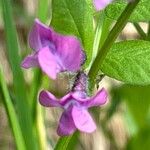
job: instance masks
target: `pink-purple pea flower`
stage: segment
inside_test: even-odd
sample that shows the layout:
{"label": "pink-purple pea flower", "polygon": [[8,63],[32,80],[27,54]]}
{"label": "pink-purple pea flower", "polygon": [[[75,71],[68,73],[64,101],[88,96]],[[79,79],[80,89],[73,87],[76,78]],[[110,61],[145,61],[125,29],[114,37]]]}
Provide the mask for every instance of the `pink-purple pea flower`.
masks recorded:
{"label": "pink-purple pea flower", "polygon": [[57,131],[58,135],[63,136],[69,135],[73,133],[77,129],[81,131],[82,132],[90,133],[96,130],[96,126],[91,116],[88,111],[88,108],[96,106],[100,106],[106,103],[107,98],[107,94],[104,88],[101,89],[96,95],[92,97],[88,97],[84,89],[85,89],[84,80],[84,75],[82,75],[82,79],[79,79],[77,84],[75,85],[74,90],[70,92],[66,95],[60,99],[57,99],[54,95],[47,91],[42,90],[39,96],[39,100],[41,104],[42,105],[46,107],[59,107],[63,109],[64,111],[61,116],[58,127]]}
{"label": "pink-purple pea flower", "polygon": [[29,43],[30,47],[34,50],[33,54],[30,55],[25,58],[22,63],[22,67],[28,69],[26,68],[35,67],[40,67],[47,75],[53,79],[56,79],[57,75],[57,73],[67,71],[76,71],[80,69],[80,67],[84,60],[84,55],[80,42],[76,37],[72,36],[67,36],[57,33],[51,28],[43,24],[37,19],[36,18],[33,26],[32,29],[29,34]]}
{"label": "pink-purple pea flower", "polygon": [[93,4],[94,4],[96,10],[98,11],[104,9],[108,4],[112,2],[112,0],[93,0]]}

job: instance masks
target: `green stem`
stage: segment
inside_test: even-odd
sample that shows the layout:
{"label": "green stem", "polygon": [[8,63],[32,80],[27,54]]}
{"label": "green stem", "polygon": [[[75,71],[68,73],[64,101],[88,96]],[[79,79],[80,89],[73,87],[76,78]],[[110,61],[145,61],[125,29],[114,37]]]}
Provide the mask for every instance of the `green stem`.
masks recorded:
{"label": "green stem", "polygon": [[0,67],[0,84],[2,88],[3,96],[4,94],[4,103],[6,110],[9,120],[9,122],[11,126],[12,131],[15,139],[16,145],[18,150],[26,150],[24,141],[21,130],[18,119],[17,120],[17,116],[11,100],[9,94],[5,80],[4,75],[2,71],[1,65]]}
{"label": "green stem", "polygon": [[138,23],[133,23],[134,26],[141,37],[142,39],[146,39],[146,35],[142,28],[141,27]]}
{"label": "green stem", "polygon": [[125,9],[120,16],[118,20],[113,28],[110,32],[102,47],[99,51],[97,57],[95,59],[89,72],[90,89],[94,89],[93,88],[95,84],[95,80],[98,73],[103,62],[103,61],[105,58],[108,52],[118,36],[126,24],[130,16],[135,8],[139,2],[141,0],[136,0],[132,2],[127,5]]}
{"label": "green stem", "polygon": [[36,127],[38,136],[39,144],[39,149],[42,150],[46,150],[47,149],[47,145],[46,130],[44,125],[44,121],[42,109],[40,105],[35,105],[37,106],[37,110],[36,123]]}
{"label": "green stem", "polygon": [[150,21],[148,25],[147,38],[146,38],[149,42],[150,40]]}
{"label": "green stem", "polygon": [[32,82],[31,89],[30,97],[31,105],[30,103],[31,107],[31,111],[33,116],[33,123],[35,121],[36,117],[37,102],[37,98],[38,92],[42,82],[42,73],[40,69],[36,69],[38,70],[35,70],[34,74],[34,78]]}
{"label": "green stem", "polygon": [[76,144],[75,141],[76,143],[77,138],[78,140],[79,133],[77,130],[76,133],[75,131],[73,135],[72,135],[59,138],[59,139],[54,149],[55,150],[68,150],[73,149],[73,148],[71,143],[75,143],[75,144],[75,146]]}
{"label": "green stem", "polygon": [[71,139],[74,134],[73,135],[59,138],[59,139],[54,149],[55,150],[66,150]]}

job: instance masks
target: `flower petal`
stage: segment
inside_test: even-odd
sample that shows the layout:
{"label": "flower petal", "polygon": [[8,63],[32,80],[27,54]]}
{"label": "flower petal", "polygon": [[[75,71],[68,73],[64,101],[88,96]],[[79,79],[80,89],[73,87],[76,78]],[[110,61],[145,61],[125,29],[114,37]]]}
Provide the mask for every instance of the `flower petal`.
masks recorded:
{"label": "flower petal", "polygon": [[112,0],[93,0],[94,5],[96,10],[98,11],[103,9],[110,3],[111,3]]}
{"label": "flower petal", "polygon": [[99,92],[88,101],[87,100],[86,106],[88,107],[99,106],[105,104],[107,100],[107,93],[105,89],[103,87]]}
{"label": "flower petal", "polygon": [[37,57],[37,53],[35,53],[33,54],[28,56],[22,61],[21,65],[22,67],[27,69],[31,67],[38,67],[39,65]]}
{"label": "flower petal", "polygon": [[44,91],[44,90],[40,92],[39,97],[39,101],[41,105],[48,107],[61,107],[61,105],[57,98],[52,94],[50,92],[46,91]]}
{"label": "flower petal", "polygon": [[70,102],[72,98],[72,92],[69,92],[69,93],[62,97],[60,100],[61,105],[64,106],[67,104],[68,104],[69,100]]}
{"label": "flower petal", "polygon": [[39,21],[40,20],[36,19],[35,20],[34,24],[29,34],[29,44],[31,48],[37,51],[41,49],[42,47],[47,46],[48,42],[47,44],[47,41],[51,41],[53,30]]}
{"label": "flower petal", "polygon": [[73,106],[72,112],[72,116],[74,121],[74,123],[77,129],[79,129],[81,131],[89,133],[94,132],[92,131],[96,130],[96,126],[91,116],[86,109],[81,108],[76,106]]}
{"label": "flower petal", "polygon": [[83,61],[84,57],[84,53],[83,53],[81,45],[79,40],[73,36],[65,36],[55,33],[55,36],[53,36],[53,40],[55,44],[59,58],[62,60],[63,65],[67,70],[72,71],[76,71],[80,69],[80,67],[84,60]]}
{"label": "flower petal", "polygon": [[57,61],[55,57],[51,52],[49,48],[50,47],[45,47],[41,49],[38,53],[38,58],[39,64],[41,68],[43,71],[44,72],[51,78],[54,79],[56,79],[57,75],[57,74],[60,70],[59,69],[59,64],[58,66]]}
{"label": "flower petal", "polygon": [[76,129],[74,122],[72,118],[71,111],[72,111],[72,107],[70,107],[70,108],[64,111],[60,119],[59,125],[57,131],[58,135],[63,136],[69,135],[73,133]]}
{"label": "flower petal", "polygon": [[96,95],[90,98],[86,98],[85,100],[85,98],[81,98],[77,97],[77,95],[76,94],[72,94],[73,98],[81,104],[79,105],[81,105],[87,108],[95,106],[99,106],[105,104],[107,100],[107,93],[105,89],[103,87]]}

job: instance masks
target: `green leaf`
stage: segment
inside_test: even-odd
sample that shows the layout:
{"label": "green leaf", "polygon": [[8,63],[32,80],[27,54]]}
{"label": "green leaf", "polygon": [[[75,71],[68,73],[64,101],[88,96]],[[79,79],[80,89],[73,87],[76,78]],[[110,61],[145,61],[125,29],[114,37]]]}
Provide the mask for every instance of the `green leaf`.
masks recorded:
{"label": "green leaf", "polygon": [[11,5],[10,0],[2,0],[3,16],[4,22],[4,26],[6,37],[7,48],[7,52],[9,60],[13,75],[13,81],[15,98],[15,102],[17,111],[17,116],[18,114],[19,121],[24,138],[27,149],[36,149],[36,144],[33,133],[32,126],[32,121],[31,114],[28,103],[27,102],[26,92],[25,83],[23,76],[23,75],[20,64],[19,47],[17,38],[17,34],[15,26],[13,20],[12,13],[12,9]]}
{"label": "green leaf", "polygon": [[9,122],[11,126],[13,134],[15,139],[16,145],[18,150],[26,150],[24,141],[21,130],[19,123],[14,107],[10,98],[6,83],[5,81],[4,74],[2,71],[1,65],[0,67],[0,83],[2,90],[3,96],[4,94],[4,98],[3,100],[4,104],[9,120]]}
{"label": "green leaf", "polygon": [[14,77],[14,82],[16,89],[17,94],[21,97],[19,98],[26,98],[25,91],[25,87],[24,80],[20,65],[20,60],[19,51],[19,47],[17,39],[17,34],[15,26],[13,21],[12,14],[12,10],[10,2],[10,0],[2,0],[3,13],[4,25],[5,32],[6,36],[7,52],[9,59],[9,60]]}
{"label": "green leaf", "polygon": [[85,64],[89,64],[91,60],[92,56],[92,50],[94,37],[93,24],[93,15],[92,10],[89,4],[90,3],[85,0],[52,0],[52,20],[51,24],[55,30],[61,33],[65,34],[74,35],[78,37],[81,41],[83,45],[85,51],[87,55],[87,63]]}
{"label": "green leaf", "polygon": [[145,85],[150,84],[150,54],[150,42],[146,41],[138,40],[133,40],[129,41],[125,41],[119,42],[114,44],[107,55],[103,63],[101,68],[104,73],[110,77],[111,77],[129,84],[140,85]]}
{"label": "green leaf", "polygon": [[[148,0],[141,0],[131,16],[129,20],[129,22],[149,22],[150,20],[150,1]],[[120,0],[118,1],[113,3],[106,8],[105,12],[108,17],[112,19],[117,20],[120,15],[123,11],[127,3],[127,1],[125,0]]]}

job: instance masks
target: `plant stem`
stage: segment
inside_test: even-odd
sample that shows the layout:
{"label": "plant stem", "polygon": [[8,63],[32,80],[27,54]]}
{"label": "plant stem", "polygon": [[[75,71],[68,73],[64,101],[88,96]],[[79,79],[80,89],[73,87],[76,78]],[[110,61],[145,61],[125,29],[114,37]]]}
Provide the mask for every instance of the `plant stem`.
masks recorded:
{"label": "plant stem", "polygon": [[33,123],[35,121],[36,117],[37,102],[38,96],[37,97],[39,89],[42,83],[42,73],[40,69],[36,69],[34,73],[34,77],[32,83],[31,88],[30,92],[31,91],[30,95],[30,99],[31,103],[30,101],[32,115],[33,119]]}
{"label": "plant stem", "polygon": [[147,36],[146,40],[150,41],[150,23],[149,21],[148,27]]}
{"label": "plant stem", "polygon": [[141,27],[138,23],[133,23],[134,26],[141,37],[142,39],[146,39],[146,35],[142,28]]}
{"label": "plant stem", "polygon": [[44,124],[43,112],[41,106],[40,105],[36,105],[37,107],[37,109],[36,114],[37,112],[36,119],[36,130],[38,135],[37,135],[39,143],[39,149],[42,150],[46,150],[47,149],[47,145],[46,130]]}
{"label": "plant stem", "polygon": [[78,132],[80,131],[77,131],[72,134],[74,135],[66,136],[59,138],[59,139],[54,149],[55,150],[68,150],[72,149],[73,150],[75,147],[78,141],[78,137],[80,133]]}
{"label": "plant stem", "polygon": [[94,89],[93,88],[95,84],[95,80],[98,73],[103,62],[103,61],[105,58],[111,47],[122,30],[126,24],[130,16],[135,8],[139,2],[141,0],[136,0],[132,2],[127,5],[125,9],[120,16],[118,20],[111,31],[110,32],[102,47],[99,51],[97,56],[94,61],[89,72],[90,89]]}

